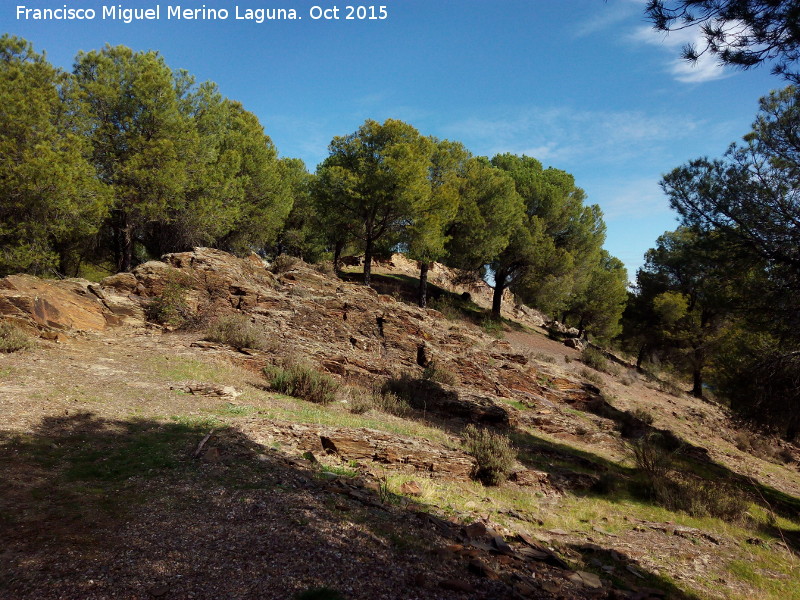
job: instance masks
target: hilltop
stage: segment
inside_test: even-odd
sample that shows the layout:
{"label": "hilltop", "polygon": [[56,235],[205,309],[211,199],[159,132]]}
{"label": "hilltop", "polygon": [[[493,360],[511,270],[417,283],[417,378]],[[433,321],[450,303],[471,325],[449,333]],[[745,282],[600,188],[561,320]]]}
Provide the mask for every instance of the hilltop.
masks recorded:
{"label": "hilltop", "polygon": [[[0,317],[36,338],[34,347],[0,357],[0,403],[4,417],[0,446],[5,491],[0,500],[0,530],[5,541],[0,596],[12,598],[288,598],[314,588],[331,588],[346,598],[742,598],[800,598],[796,555],[800,546],[800,452],[792,445],[742,430],[721,407],[684,394],[676,381],[640,373],[616,357],[566,346],[557,332],[548,334],[543,316],[508,299],[501,323],[486,319],[492,289],[441,267],[431,269],[432,308],[413,307],[414,269],[399,256],[374,268],[374,290],[285,256],[269,266],[255,256],[242,260],[216,250],[200,249],[165,256],[97,283],[82,280],[54,281],[19,275],[0,280]],[[509,437],[516,453],[505,483],[491,487],[474,480],[475,458],[465,442],[470,424]],[[680,481],[672,508],[655,496],[630,453],[635,442],[669,462],[664,472]],[[323,376],[332,390],[320,404],[277,392],[274,375],[295,367]]]}

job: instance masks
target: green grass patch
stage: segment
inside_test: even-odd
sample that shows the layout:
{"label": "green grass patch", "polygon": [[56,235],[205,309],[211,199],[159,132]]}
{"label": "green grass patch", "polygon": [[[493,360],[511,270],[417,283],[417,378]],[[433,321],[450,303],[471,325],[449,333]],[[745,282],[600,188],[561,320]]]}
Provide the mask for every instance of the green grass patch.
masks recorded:
{"label": "green grass patch", "polygon": [[157,376],[176,382],[187,381],[199,381],[211,383],[226,383],[241,377],[241,372],[237,372],[234,368],[220,365],[212,365],[198,360],[179,357],[159,356],[150,359],[149,366]]}
{"label": "green grass patch", "polygon": [[227,403],[215,412],[221,416],[231,416],[235,417],[242,416],[247,416],[258,412],[258,409],[250,405],[240,405],[231,403]]}
{"label": "green grass patch", "polygon": [[332,466],[322,465],[321,469],[323,473],[324,472],[331,473],[341,476],[351,478],[358,476],[358,472],[351,468],[346,467],[342,466]]}

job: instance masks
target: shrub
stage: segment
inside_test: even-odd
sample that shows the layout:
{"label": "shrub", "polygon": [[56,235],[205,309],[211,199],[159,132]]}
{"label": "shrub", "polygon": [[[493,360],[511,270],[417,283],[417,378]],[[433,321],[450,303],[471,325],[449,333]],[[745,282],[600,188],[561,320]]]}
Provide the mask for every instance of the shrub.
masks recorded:
{"label": "shrub", "polygon": [[271,388],[276,391],[290,396],[325,405],[334,401],[339,384],[336,380],[329,376],[319,372],[310,366],[299,364],[291,364],[282,366],[269,366],[264,369],[264,373],[270,383]]}
{"label": "shrub", "polygon": [[205,335],[205,340],[227,344],[239,350],[244,348],[259,349],[267,349],[270,345],[269,340],[262,330],[245,315],[236,314],[221,318],[210,326]]}
{"label": "shrub", "polygon": [[411,409],[407,402],[389,390],[375,386],[370,389],[366,389],[361,387],[348,387],[345,391],[349,411],[355,414],[363,414],[372,410],[376,410],[384,413],[402,417],[408,415]]}
{"label": "shrub", "polygon": [[0,322],[0,353],[11,353],[33,347],[33,343],[27,335],[18,327],[10,323]]}
{"label": "shrub", "polygon": [[729,522],[741,521],[749,507],[749,501],[744,493],[730,485],[700,480],[695,478],[676,481],[669,477],[654,483],[655,500],[661,505],[671,510],[680,510],[696,517],[714,517]]}
{"label": "shrub", "polygon": [[457,304],[450,295],[444,295],[438,298],[431,298],[428,302],[428,307],[441,313],[449,320],[456,320],[464,316],[461,310],[457,305]]}
{"label": "shrub", "polygon": [[553,364],[557,362],[555,357],[549,354],[542,352],[538,352],[534,353],[528,353],[528,360],[535,360],[541,362],[551,363]]}
{"label": "shrub", "polygon": [[595,372],[585,368],[584,368],[579,371],[579,376],[587,380],[596,385],[600,385],[603,381],[601,376]]}
{"label": "shrub", "polygon": [[498,338],[502,337],[503,333],[503,325],[502,321],[493,317],[486,317],[481,323],[481,327],[485,333],[494,337]]}
{"label": "shrub", "polygon": [[297,268],[301,262],[299,258],[285,254],[281,254],[275,258],[271,266],[271,271],[275,274],[280,274],[285,273]]}
{"label": "shrub", "polygon": [[185,284],[175,280],[165,282],[162,293],[152,298],[149,303],[145,306],[145,313],[148,320],[174,327],[180,327],[186,323],[190,318],[190,311],[185,299],[187,288]]}
{"label": "shrub", "polygon": [[347,387],[345,390],[345,399],[348,409],[351,413],[360,415],[368,412],[374,408],[374,404],[372,394],[370,391],[359,387]]}
{"label": "shrub", "polygon": [[457,376],[451,371],[438,365],[435,361],[431,361],[424,369],[422,378],[438,383],[450,385],[455,385],[458,381]]}
{"label": "shrub", "polygon": [[683,397],[683,391],[679,385],[670,380],[665,379],[659,381],[658,386],[659,391],[669,394],[675,397]]}
{"label": "shrub", "polygon": [[372,397],[373,403],[376,409],[382,412],[402,417],[407,415],[411,412],[411,408],[408,403],[397,395],[389,391],[381,389],[377,389],[372,391]]}
{"label": "shrub", "polygon": [[504,435],[495,433],[487,429],[479,429],[470,423],[465,429],[463,434],[468,452],[475,458],[477,463],[473,476],[486,485],[499,485],[505,481],[514,463],[516,455],[509,438]]}
{"label": "shrub", "polygon": [[587,346],[581,353],[580,361],[587,366],[599,371],[608,371],[608,361],[604,355],[598,350],[592,347]]}
{"label": "shrub", "polygon": [[638,407],[630,411],[630,415],[634,418],[649,426],[653,424],[654,418],[652,414],[648,410]]}
{"label": "shrub", "polygon": [[315,264],[313,268],[318,272],[324,275],[331,277],[336,276],[336,271],[333,262],[328,260],[329,261],[323,261],[319,263]]}
{"label": "shrub", "polygon": [[777,442],[754,432],[738,431],[734,437],[734,443],[739,450],[746,452],[763,460],[779,463],[789,463],[793,461],[793,456],[790,450],[786,448],[781,448]]}
{"label": "shrub", "polygon": [[649,433],[630,443],[630,450],[637,468],[652,482],[663,480],[673,469],[673,460],[675,452],[666,451],[662,437],[659,433]]}

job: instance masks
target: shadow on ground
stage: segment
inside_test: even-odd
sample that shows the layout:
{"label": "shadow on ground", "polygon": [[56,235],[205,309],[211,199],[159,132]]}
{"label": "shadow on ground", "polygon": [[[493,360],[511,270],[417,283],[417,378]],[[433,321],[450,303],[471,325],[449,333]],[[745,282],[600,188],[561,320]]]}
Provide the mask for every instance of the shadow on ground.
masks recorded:
{"label": "shadow on ground", "polygon": [[[0,596],[8,598],[231,598],[288,599],[303,590],[325,586],[340,590],[346,598],[401,598],[417,575],[432,588],[438,576],[469,580],[482,595],[508,598],[505,586],[465,573],[463,565],[433,562],[430,549],[448,542],[431,531],[425,516],[412,513],[401,519],[390,510],[329,491],[319,473],[302,468],[276,452],[261,447],[235,428],[220,428],[213,432],[196,459],[192,454],[215,424],[196,420],[168,423],[142,419],[108,420],[85,413],[70,416],[45,418],[32,433],[0,432],[0,470],[3,479],[0,500],[0,534],[5,545],[0,556]],[[459,593],[420,588],[420,597],[459,598]]]}

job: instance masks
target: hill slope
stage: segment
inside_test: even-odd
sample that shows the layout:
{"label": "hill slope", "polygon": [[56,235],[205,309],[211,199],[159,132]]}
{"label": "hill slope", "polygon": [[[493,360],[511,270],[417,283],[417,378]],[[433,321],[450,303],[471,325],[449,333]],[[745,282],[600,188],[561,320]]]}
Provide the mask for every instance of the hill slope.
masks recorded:
{"label": "hill slope", "polygon": [[[785,464],[752,455],[777,443],[741,434],[718,407],[658,390],[665,385],[618,366],[605,373],[581,364],[579,352],[545,337],[540,330],[508,323],[497,339],[471,323],[412,306],[297,263],[276,275],[259,262],[202,249],[169,256],[96,284],[13,277],[0,281],[0,316],[42,336],[35,349],[0,356],[0,405],[4,415],[0,451],[5,490],[0,499],[0,530],[7,544],[0,558],[0,596],[14,598],[287,598],[311,588],[330,587],[352,598],[797,598],[798,502],[800,491],[796,448],[782,447]],[[713,482],[715,496],[733,495],[747,510],[731,523],[712,516],[667,510],[648,495],[630,457],[629,442],[658,431],[678,449],[670,463],[686,480]],[[518,452],[509,483],[487,488],[470,478],[474,460],[463,448],[464,428],[472,422],[510,436]],[[303,362],[331,375],[341,386],[333,403],[324,406],[272,392],[262,369]],[[240,312],[267,337],[263,349],[239,349],[203,339],[209,322]],[[411,403],[408,410],[378,404],[372,391],[388,382]],[[145,323],[145,314],[190,320],[193,327],[173,331]],[[696,502],[711,502],[700,484]]]}

